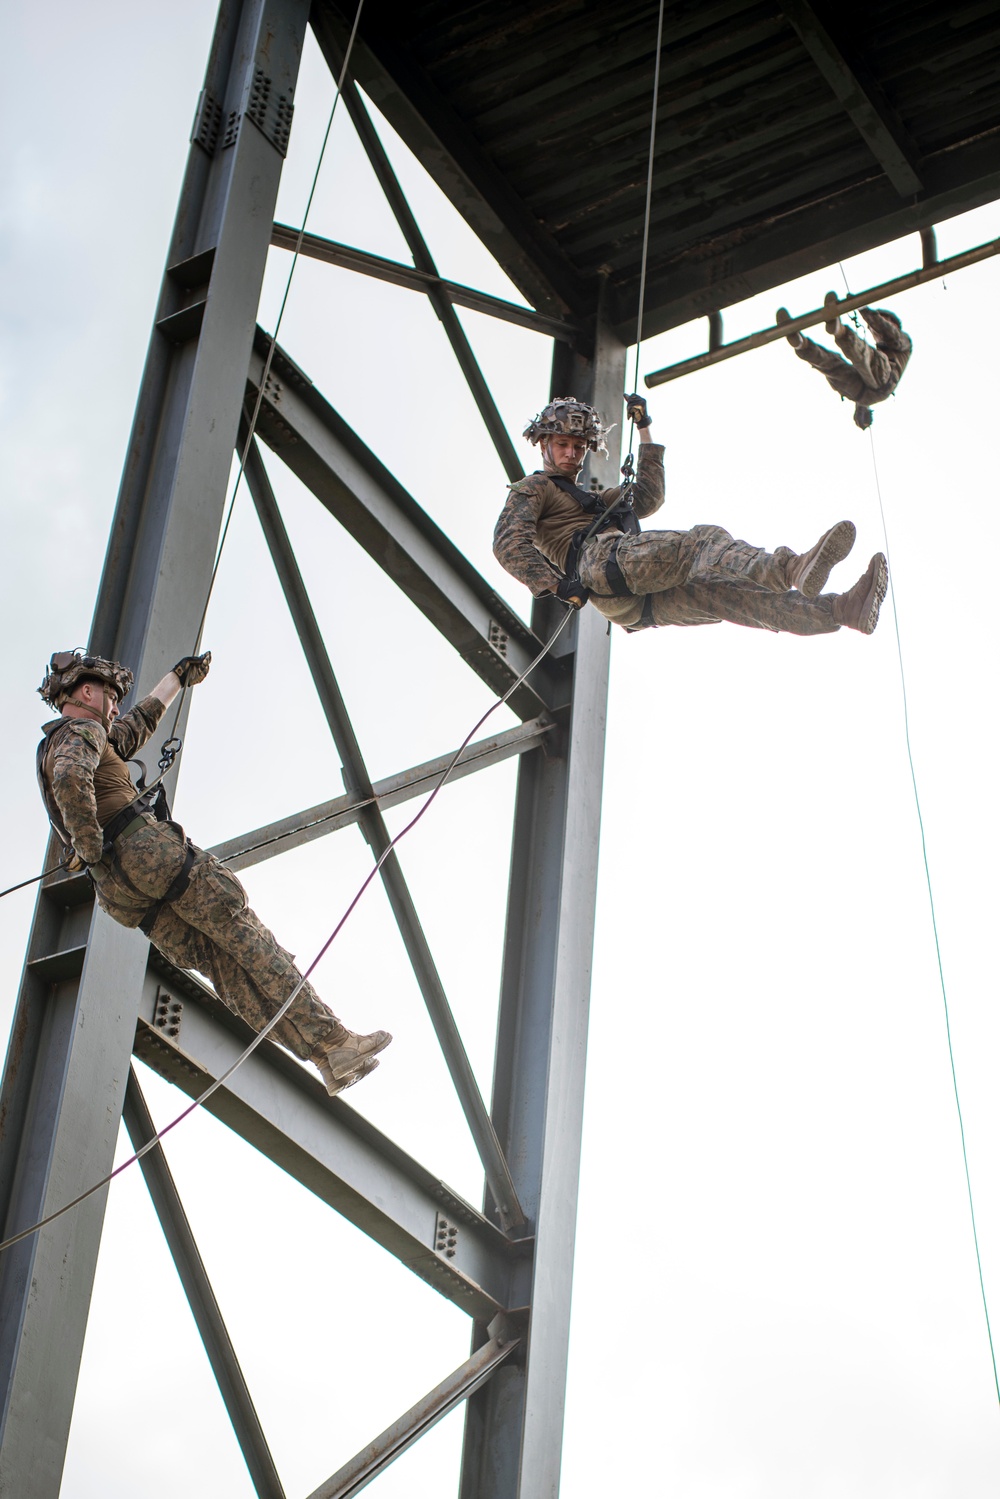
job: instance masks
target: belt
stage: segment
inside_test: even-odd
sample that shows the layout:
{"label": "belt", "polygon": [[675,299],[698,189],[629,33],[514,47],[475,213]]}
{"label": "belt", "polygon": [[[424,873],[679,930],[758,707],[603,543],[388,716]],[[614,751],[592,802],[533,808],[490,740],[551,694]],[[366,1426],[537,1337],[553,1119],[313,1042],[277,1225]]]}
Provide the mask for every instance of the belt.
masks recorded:
{"label": "belt", "polygon": [[141,817],[146,821],[156,820],[147,811],[147,806],[144,798],[136,798],[115,814],[103,828],[104,839],[106,843],[114,842],[128,830],[129,834],[137,830]]}
{"label": "belt", "polygon": [[117,844],[125,840],[142,827],[156,822],[155,818],[152,814],[144,812],[136,815],[129,821],[123,829],[116,834],[112,841]]}

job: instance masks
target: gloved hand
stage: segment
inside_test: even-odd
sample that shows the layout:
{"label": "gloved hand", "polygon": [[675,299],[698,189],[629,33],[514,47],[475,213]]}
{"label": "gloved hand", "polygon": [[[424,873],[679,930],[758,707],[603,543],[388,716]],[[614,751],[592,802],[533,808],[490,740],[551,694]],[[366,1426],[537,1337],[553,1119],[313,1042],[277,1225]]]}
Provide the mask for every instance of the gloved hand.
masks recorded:
{"label": "gloved hand", "polygon": [[172,669],[177,676],[183,688],[187,688],[199,684],[208,676],[211,660],[211,652],[207,651],[199,656],[187,656],[181,659]]}
{"label": "gloved hand", "polygon": [[69,854],[64,863],[63,867],[69,872],[73,873],[80,872],[88,867],[84,860],[75,850],[71,849]]}
{"label": "gloved hand", "polygon": [[569,604],[575,609],[582,609],[588,601],[590,596],[589,590],[583,585],[579,578],[564,578],[559,583],[556,590],[558,598]]}
{"label": "gloved hand", "polygon": [[637,428],[648,428],[651,424],[651,418],[648,413],[647,400],[638,393],[624,395],[628,418],[634,422]]}

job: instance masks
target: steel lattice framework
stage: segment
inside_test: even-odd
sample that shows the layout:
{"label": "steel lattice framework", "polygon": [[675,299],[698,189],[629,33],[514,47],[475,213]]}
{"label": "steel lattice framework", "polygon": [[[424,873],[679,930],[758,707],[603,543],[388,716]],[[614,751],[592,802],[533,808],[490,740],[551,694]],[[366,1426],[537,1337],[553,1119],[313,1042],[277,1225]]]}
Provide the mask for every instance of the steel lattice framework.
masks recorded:
{"label": "steel lattice framework", "polygon": [[[510,699],[522,726],[471,744],[456,771],[463,776],[515,755],[519,768],[492,1108],[481,1097],[413,900],[394,853],[380,874],[485,1171],[485,1208],[464,1201],[274,1046],[263,1044],[208,1104],[230,1127],[470,1315],[472,1356],[316,1493],[352,1495],[458,1402],[468,1401],[461,1493],[469,1499],[558,1492],[595,899],[609,644],[603,619],[584,614]],[[92,628],[90,649],[134,664],[139,698],[168,668],[207,601],[233,451],[248,438],[247,414],[262,397],[244,472],[343,768],[345,795],[215,849],[235,868],[357,823],[377,856],[390,841],[382,812],[429,789],[450,756],[372,783],[256,442],[270,446],[492,689],[504,692],[533,660],[565,607],[546,600],[527,625],[514,614],[285,354],[254,322],[274,217],[309,0],[245,0],[220,7]],[[120,928],[95,906],[85,876],[50,877],[40,889],[4,1080],[0,1220],[9,1235],[42,1218],[109,1173],[121,1116],[138,1147],[154,1129],[129,1058],[134,1054],[193,1097],[224,1072],[252,1034],[197,978],[172,968],[138,933]],[[0,1492],[36,1499],[58,1494],[107,1199],[104,1191],[8,1251],[0,1262]],[[145,1178],[258,1494],[276,1499],[284,1492],[160,1146],[142,1159]],[[522,471],[452,304],[463,291],[443,284],[363,105],[350,82],[342,96],[413,254],[417,284],[433,301],[508,473]],[[625,349],[594,307],[590,333],[558,348],[554,381],[611,410],[623,390]]]}
{"label": "steel lattice framework", "polygon": [[[248,412],[260,405],[245,476],[344,771],[344,794],[215,848],[236,869],[355,824],[377,856],[388,846],[384,812],[427,791],[448,765],[448,754],[372,783],[256,442],[273,450],[489,687],[501,694],[529,668],[563,606],[539,601],[528,624],[518,618],[284,352],[255,323],[270,244],[427,294],[445,330],[506,473],[522,470],[454,307],[470,307],[554,338],[552,388],[618,410],[638,293],[657,0],[642,0],[610,25],[606,7],[471,0],[461,7],[365,0],[350,70],[531,305],[517,306],[441,277],[353,81],[342,98],[412,256],[409,266],[273,222],[307,23],[336,77],[344,60],[357,0],[221,0],[93,623],[89,648],[134,666],[139,696],[165,674],[207,602],[234,447],[245,448]],[[311,1497],[353,1495],[457,1402],[467,1402],[461,1499],[554,1499],[558,1491],[595,898],[609,647],[602,617],[585,610],[509,700],[521,724],[470,745],[455,773],[465,776],[513,755],[519,762],[492,1104],[482,1099],[402,869],[390,854],[380,872],[488,1183],[482,1210],[463,1200],[273,1045],[263,1044],[209,1102],[218,1118],[470,1315],[471,1357]],[[906,232],[922,232],[925,266],[906,285],[937,273],[933,223],[997,197],[997,7],[875,0],[864,57],[826,0],[673,0],[666,6],[645,333],[708,315],[710,354],[654,375],[653,384],[743,349],[722,344],[722,307]],[[121,1117],[138,1145],[153,1127],[129,1060],[135,1054],[192,1097],[229,1067],[251,1033],[209,990],[96,910],[84,876],[47,879],[38,898],[0,1099],[0,1232],[15,1235],[108,1175]],[[101,1192],[0,1257],[0,1495],[44,1499],[58,1495],[107,1197]],[[141,1165],[258,1494],[276,1499],[284,1492],[160,1148]],[[595,461],[597,484],[617,476]]]}

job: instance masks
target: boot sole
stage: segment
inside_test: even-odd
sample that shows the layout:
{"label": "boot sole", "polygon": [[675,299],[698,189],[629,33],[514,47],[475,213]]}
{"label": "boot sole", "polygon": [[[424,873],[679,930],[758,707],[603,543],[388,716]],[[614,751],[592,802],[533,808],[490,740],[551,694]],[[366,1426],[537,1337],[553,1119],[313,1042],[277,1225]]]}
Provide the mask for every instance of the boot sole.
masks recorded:
{"label": "boot sole", "polygon": [[329,1096],[335,1096],[361,1081],[376,1069],[380,1065],[378,1057],[373,1056],[364,1059],[355,1072],[336,1079],[333,1093],[328,1087]]}
{"label": "boot sole", "polygon": [[871,635],[877,626],[881,605],[887,593],[888,581],[887,560],[883,554],[877,554],[875,570],[871,588],[866,596],[861,612],[859,627],[861,633]]}
{"label": "boot sole", "polygon": [[834,566],[848,556],[855,542],[856,528],[852,522],[844,521],[831,528],[820,550],[805,576],[797,583],[798,591],[805,597],[811,599],[817,597],[822,591]]}

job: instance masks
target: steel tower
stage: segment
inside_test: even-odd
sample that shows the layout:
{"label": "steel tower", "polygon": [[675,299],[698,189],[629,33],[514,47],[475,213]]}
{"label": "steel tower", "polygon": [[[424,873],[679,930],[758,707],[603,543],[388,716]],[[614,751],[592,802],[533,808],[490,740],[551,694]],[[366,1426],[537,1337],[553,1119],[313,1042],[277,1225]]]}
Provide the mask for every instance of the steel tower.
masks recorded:
{"label": "steel tower", "polygon": [[[461,1493],[467,1499],[555,1495],[558,1489],[595,901],[609,643],[603,618],[584,613],[510,700],[522,725],[472,744],[458,770],[466,775],[514,755],[519,764],[492,1106],[481,1097],[410,891],[393,853],[381,877],[485,1172],[484,1207],[465,1202],[275,1047],[265,1043],[209,1103],[219,1118],[470,1315],[471,1358],[317,1491],[327,1496],[353,1494],[459,1401],[468,1401]],[[136,668],[136,700],[165,673],[206,604],[234,449],[246,442],[248,413],[262,395],[245,474],[344,772],[346,794],[215,850],[241,869],[264,855],[357,824],[377,856],[389,842],[382,811],[428,790],[450,756],[372,783],[256,442],[274,450],[491,689],[500,694],[528,667],[564,606],[543,601],[527,625],[513,613],[280,348],[255,324],[267,250],[293,233],[273,223],[310,0],[223,0],[208,63],[94,617],[90,648]],[[49,878],[38,898],[3,1084],[0,1219],[6,1237],[51,1213],[110,1172],[120,1117],[138,1145],[153,1129],[130,1059],[135,1054],[192,1097],[223,1072],[250,1033],[195,977],[171,968],[138,933],[120,928],[96,908],[85,876]],[[104,1191],[8,1251],[0,1261],[0,1492],[24,1499],[51,1499],[59,1490],[106,1204]],[[616,410],[625,379],[625,344],[604,322],[599,292],[589,320],[528,311],[442,281],[354,84],[342,95],[415,261],[396,275],[431,298],[509,476],[522,471],[453,307],[470,304],[557,336],[553,386]],[[284,1492],[160,1147],[141,1166],[258,1494],[276,1497]],[[329,24],[316,32],[336,76],[345,41]],[[336,248],[309,237],[307,253],[337,260]],[[385,265],[355,252],[359,270],[385,275]],[[591,470],[598,483],[616,477],[606,463]]]}

